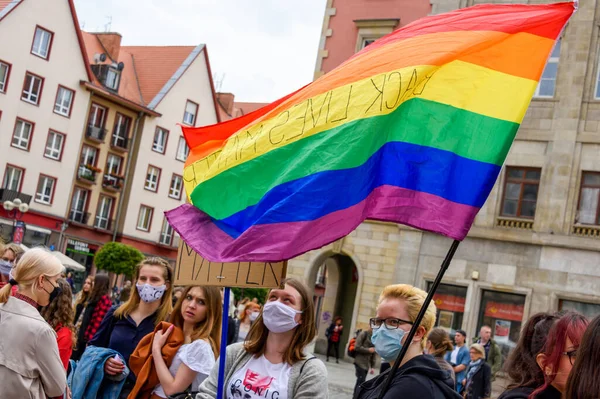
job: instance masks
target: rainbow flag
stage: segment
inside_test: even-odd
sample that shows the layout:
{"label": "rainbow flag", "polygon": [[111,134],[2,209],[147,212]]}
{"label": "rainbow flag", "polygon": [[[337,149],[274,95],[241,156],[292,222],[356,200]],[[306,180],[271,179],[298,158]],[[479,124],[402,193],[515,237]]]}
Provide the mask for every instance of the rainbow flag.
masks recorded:
{"label": "rainbow flag", "polygon": [[189,246],[211,261],[280,261],[323,246],[350,233],[366,219],[396,222],[463,240],[492,189],[556,41],[575,8],[573,2],[547,5],[480,5],[418,20],[371,44],[336,69],[294,93],[256,112],[223,124],[199,128],[183,128],[191,151],[184,169],[185,188],[190,202],[166,213],[169,222]]}

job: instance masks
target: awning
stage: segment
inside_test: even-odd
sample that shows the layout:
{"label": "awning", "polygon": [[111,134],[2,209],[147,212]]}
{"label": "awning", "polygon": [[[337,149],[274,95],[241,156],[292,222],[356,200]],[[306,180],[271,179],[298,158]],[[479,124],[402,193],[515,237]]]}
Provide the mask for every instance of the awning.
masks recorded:
{"label": "awning", "polygon": [[58,251],[52,251],[52,254],[58,258],[66,269],[77,271],[85,272],[86,268],[82,265],[77,262],[64,254]]}
{"label": "awning", "polygon": [[53,232],[52,231],[48,229],[44,228],[29,224],[26,224],[26,229],[49,235]]}

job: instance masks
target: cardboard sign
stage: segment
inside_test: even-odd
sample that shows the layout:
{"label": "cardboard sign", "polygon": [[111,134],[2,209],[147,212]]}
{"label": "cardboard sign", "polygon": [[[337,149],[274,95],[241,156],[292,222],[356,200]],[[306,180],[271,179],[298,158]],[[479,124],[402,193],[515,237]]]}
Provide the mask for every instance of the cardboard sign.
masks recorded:
{"label": "cardboard sign", "polygon": [[212,262],[205,259],[185,243],[181,241],[179,246],[177,260],[174,274],[175,278],[175,285],[200,285],[228,287],[278,288],[287,274],[287,261],[281,262],[236,262],[232,263]]}

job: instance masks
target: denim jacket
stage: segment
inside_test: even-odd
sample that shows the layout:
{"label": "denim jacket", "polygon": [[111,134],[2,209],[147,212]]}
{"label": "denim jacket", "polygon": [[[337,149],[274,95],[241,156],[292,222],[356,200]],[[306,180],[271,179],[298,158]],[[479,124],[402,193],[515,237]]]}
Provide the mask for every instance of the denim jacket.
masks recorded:
{"label": "denim jacket", "polygon": [[[457,363],[452,366],[460,365],[464,365],[467,367],[463,371],[456,373],[456,390],[460,393],[463,387],[462,384],[462,380],[466,378],[466,372],[471,360],[470,359],[469,349],[468,349],[467,345],[463,345],[460,349],[458,353],[457,359]],[[446,353],[445,360],[449,363],[451,363],[451,351]]]}
{"label": "denim jacket", "polygon": [[118,398],[130,370],[126,367],[121,375],[113,377],[105,376],[104,371],[104,365],[107,359],[119,355],[122,359],[122,355],[111,349],[88,346],[78,363],[71,361],[71,371],[68,378],[68,384],[72,393],[72,399],[83,399],[87,398],[110,399]]}

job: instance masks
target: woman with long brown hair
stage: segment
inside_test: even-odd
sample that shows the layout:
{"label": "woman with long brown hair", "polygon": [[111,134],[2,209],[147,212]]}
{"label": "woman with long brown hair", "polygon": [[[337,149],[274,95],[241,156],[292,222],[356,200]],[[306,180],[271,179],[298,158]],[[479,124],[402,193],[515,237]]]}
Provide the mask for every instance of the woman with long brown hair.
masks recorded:
{"label": "woman with long brown hair", "polygon": [[94,336],[105,316],[112,307],[112,302],[110,298],[110,277],[106,274],[97,274],[94,280],[94,286],[92,290],[87,304],[81,313],[80,318],[77,322],[77,337],[76,348],[72,356],[72,360],[79,360],[84,352],[87,344]]}
{"label": "woman with long brown hair", "polygon": [[[305,353],[305,348],[316,336],[315,319],[315,310],[311,295],[305,285],[296,279],[285,279],[283,283],[283,288],[271,290],[261,313],[252,326],[245,342],[227,346],[225,376],[225,391],[227,397],[240,397],[247,392],[263,398],[267,391],[270,397],[319,399],[328,397],[327,371],[323,363],[312,355]],[[218,365],[216,365],[209,376],[200,387],[199,399],[211,399],[217,396]]]}
{"label": "woman with long brown hair", "polygon": [[[105,316],[95,336],[88,344],[94,346],[112,349],[123,355],[123,359],[110,358],[106,361],[104,369],[106,374],[113,376],[123,373],[131,355],[143,337],[153,332],[156,326],[161,322],[167,320],[172,310],[172,291],[173,273],[169,263],[159,257],[147,258],[137,265],[135,273],[136,289],[132,291],[130,298],[117,308],[113,307]],[[135,376],[130,373],[120,395],[121,398],[126,398],[135,385]]]}
{"label": "woman with long brown hair", "polygon": [[[166,398],[171,395],[182,392],[191,386],[191,391],[198,391],[199,386],[207,377],[215,364],[215,360],[218,356],[220,346],[222,309],[221,294],[219,288],[215,287],[190,286],[184,290],[173,311],[171,318],[172,325],[164,334],[159,331],[155,333],[152,348],[153,359],[157,376],[160,382],[153,392],[153,398]],[[175,326],[183,331],[184,343],[177,351],[169,367],[165,362],[161,350]]]}
{"label": "woman with long brown hair", "polygon": [[444,358],[447,352],[452,351],[454,347],[447,331],[439,327],[431,330],[427,338],[425,350],[428,354],[434,357],[440,368],[449,371],[453,381],[456,383],[455,374],[452,366]]}
{"label": "woman with long brown hair", "polygon": [[597,399],[600,391],[600,316],[596,316],[589,324],[579,346],[575,363],[568,379],[566,391],[566,398],[573,399]]}
{"label": "woman with long brown hair", "polygon": [[57,283],[62,292],[47,306],[41,310],[41,315],[56,332],[59,354],[65,370],[67,370],[69,362],[73,349],[75,337],[74,336],[74,326],[73,324],[74,314],[72,306],[72,293],[70,284],[65,279],[59,279]]}
{"label": "woman with long brown hair", "polygon": [[82,289],[76,296],[75,305],[74,303],[75,311],[75,319],[76,324],[79,318],[89,299],[93,288],[94,282],[94,276],[90,274],[85,280]]}

